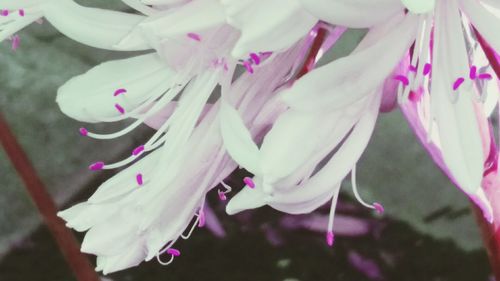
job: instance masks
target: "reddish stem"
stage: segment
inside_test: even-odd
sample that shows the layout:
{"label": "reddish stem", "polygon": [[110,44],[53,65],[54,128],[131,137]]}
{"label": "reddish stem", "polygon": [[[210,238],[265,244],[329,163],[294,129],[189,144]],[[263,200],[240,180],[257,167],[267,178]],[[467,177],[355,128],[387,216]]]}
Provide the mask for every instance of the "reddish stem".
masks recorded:
{"label": "reddish stem", "polygon": [[484,215],[480,208],[476,206],[476,204],[472,203],[478,224],[480,228],[483,239],[484,245],[486,249],[490,262],[494,276],[496,281],[500,281],[500,229],[496,229],[495,224],[491,224],[484,219]]}
{"label": "reddish stem", "polygon": [[317,32],[316,36],[313,42],[308,55],[305,61],[303,66],[297,75],[296,79],[299,79],[306,74],[313,70],[316,64],[317,57],[320,50],[326,38],[327,33],[328,31],[327,30],[323,28],[319,28]]}
{"label": "reddish stem", "polygon": [[477,39],[481,46],[491,66],[495,72],[497,76],[498,79],[500,79],[500,61],[497,56],[496,52],[491,46],[477,30],[476,28],[473,28]]}
{"label": "reddish stem", "polygon": [[[486,221],[480,209],[474,205],[477,220],[481,230],[485,247],[486,248],[495,278],[495,280],[500,281],[500,229],[497,228],[500,211],[500,191],[498,186],[492,187],[483,187],[492,206],[495,222],[492,224]],[[498,79],[500,79],[500,60],[495,51],[491,46],[478,31],[474,26],[473,29],[477,39],[486,56]]]}
{"label": "reddish stem", "polygon": [[23,181],[28,192],[43,218],[48,228],[59,247],[66,261],[69,265],[78,281],[98,281],[100,280],[87,258],[79,251],[79,244],[69,229],[66,228],[64,222],[57,215],[57,208],[49,193],[47,191],[37,173],[23,149],[17,141],[8,124],[0,112],[0,142],[17,172]]}

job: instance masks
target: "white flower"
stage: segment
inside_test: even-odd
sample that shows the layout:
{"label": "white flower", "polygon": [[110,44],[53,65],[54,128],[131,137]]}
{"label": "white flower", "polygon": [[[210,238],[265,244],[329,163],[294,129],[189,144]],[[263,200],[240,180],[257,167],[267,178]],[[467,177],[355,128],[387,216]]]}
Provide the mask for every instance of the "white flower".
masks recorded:
{"label": "white flower", "polygon": [[[388,0],[380,4],[389,11],[399,10],[400,12],[386,18],[385,23],[374,26],[352,55],[333,62],[312,72],[296,83],[293,88],[282,95],[292,108],[303,111],[336,109],[350,104],[376,91],[383,84],[385,79],[396,79],[400,82],[399,101],[403,104],[416,95],[421,87],[430,88],[429,98],[430,110],[426,117],[428,121],[428,139],[439,139],[443,160],[453,179],[470,197],[477,198],[476,193],[480,192],[484,169],[485,154],[479,123],[483,121],[476,111],[477,104],[480,94],[474,84],[475,79],[486,80],[493,78],[490,73],[482,73],[472,79],[465,79],[475,67],[471,59],[469,44],[479,44],[474,36],[470,36],[473,27],[491,46],[494,51],[500,50],[500,42],[495,34],[500,33],[500,18],[493,8],[498,8],[498,3],[491,1],[454,0],[430,1],[393,1]],[[321,19],[336,23],[333,12],[325,8],[327,4],[319,0],[304,1],[312,12]],[[398,65],[411,52],[411,68],[406,67],[400,73],[392,74]],[[372,17],[374,22],[379,20],[379,16],[376,12]],[[407,8],[409,12],[403,12],[401,8]],[[327,89],[336,89],[333,94]]]}
{"label": "white flower", "polygon": [[[247,122],[259,116],[264,120],[251,129],[254,136],[260,135],[274,119],[276,102],[272,98],[275,89],[285,83],[289,72],[295,70],[303,54],[303,43],[295,46],[298,41],[307,35],[316,21],[309,18],[308,27],[279,43],[269,45],[258,43],[264,36],[275,36],[262,30],[258,38],[239,37],[241,32],[226,23],[226,7],[214,0],[125,2],[147,16],[142,16],[82,7],[71,1],[39,1],[25,11],[31,22],[43,16],[67,36],[91,46],[116,50],[131,50],[154,49],[155,53],[104,63],[69,81],[58,90],[57,101],[62,111],[69,116],[83,122],[111,122],[132,118],[137,120],[121,131],[109,134],[100,134],[81,128],[81,135],[99,139],[112,139],[124,135],[145,122],[159,131],[145,143],[133,150],[129,158],[116,163],[96,162],[89,167],[93,170],[112,169],[136,162],[104,183],[89,200],[60,213],[69,226],[78,231],[87,231],[81,250],[98,256],[97,269],[107,273],[130,267],[155,257],[163,264],[169,264],[181,252],[171,247],[177,239],[189,237],[196,225],[204,220],[203,206],[206,193],[220,182],[237,167],[225,152],[219,130],[219,102],[211,106],[208,101],[215,88],[220,85],[225,96],[236,104],[248,104],[252,106],[240,106],[239,111]],[[231,56],[236,44],[252,46],[240,62]],[[244,64],[248,71],[231,84],[236,63]],[[295,14],[291,13],[280,17],[288,24]],[[163,253],[171,258],[162,262]],[[24,2],[23,8],[32,3]],[[155,4],[154,8],[143,4]],[[270,31],[277,27],[271,24]],[[261,112],[261,108],[272,109]]]}
{"label": "white flower", "polygon": [[[129,126],[115,133],[100,134],[81,127],[81,135],[99,139],[113,139],[124,135],[144,123],[158,130],[147,142],[132,151],[130,157],[116,163],[96,162],[89,167],[93,170],[112,169],[134,163],[101,185],[90,199],[58,214],[76,231],[87,231],[82,247],[82,251],[98,255],[97,269],[107,273],[127,268],[156,257],[161,264],[170,264],[181,252],[171,247],[180,238],[187,239],[198,224],[203,225],[205,194],[221,182],[225,189],[217,191],[223,201],[231,188],[221,181],[240,165],[255,175],[244,179],[247,186],[228,203],[227,210],[229,214],[266,205],[291,214],[309,213],[331,199],[331,209],[326,238],[329,245],[334,242],[333,225],[335,208],[342,180],[351,172],[354,195],[362,204],[383,213],[382,204],[364,202],[357,191],[355,167],[371,136],[380,108],[395,102],[393,93],[397,91],[401,106],[420,138],[425,137],[430,145],[425,145],[439,165],[489,214],[491,206],[480,187],[486,159],[493,154],[487,148],[493,141],[486,129],[491,106],[481,105],[478,80],[488,80],[492,74],[478,72],[472,63],[467,43],[489,43],[493,52],[500,50],[499,17],[491,9],[500,8],[495,0],[379,0],[122,0],[143,15],[83,7],[70,0],[0,0],[0,7],[7,11],[0,19],[0,41],[10,37],[27,25],[43,17],[68,37],[90,46],[118,51],[152,50],[151,53],[104,63],[69,81],[58,90],[57,101],[63,113],[77,120],[90,123],[135,119]],[[371,28],[352,54],[309,72],[322,55],[337,42],[347,28]],[[473,37],[472,25],[482,37]],[[220,86],[221,95],[214,95],[214,90]],[[242,74],[235,72],[242,66],[246,71]],[[312,60],[304,62],[310,51]]]}

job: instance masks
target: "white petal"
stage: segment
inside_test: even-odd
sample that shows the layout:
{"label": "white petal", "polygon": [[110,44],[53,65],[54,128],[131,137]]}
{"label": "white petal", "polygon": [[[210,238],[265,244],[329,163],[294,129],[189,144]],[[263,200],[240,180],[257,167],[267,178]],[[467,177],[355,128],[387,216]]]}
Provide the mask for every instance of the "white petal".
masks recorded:
{"label": "white petal", "polygon": [[[170,102],[166,107],[157,113],[145,120],[145,124],[154,129],[158,129],[170,118],[178,104],[177,102]],[[209,104],[207,104],[204,108],[202,113],[200,117],[200,120],[212,109],[213,105]]]}
{"label": "white petal", "polygon": [[29,7],[32,6],[38,5],[45,2],[48,2],[48,0],[0,0],[0,9],[7,9],[11,10],[24,9]]}
{"label": "white petal", "polygon": [[[60,32],[69,37],[84,44],[98,48],[109,49],[116,49],[114,46],[133,31],[135,26],[145,18],[142,16],[114,11],[80,6],[71,0],[58,0],[48,2],[42,6],[44,15],[49,22],[57,28]],[[140,40],[128,46],[128,51],[137,50],[145,50],[150,48],[145,42]],[[136,39],[141,36],[135,35]]]}
{"label": "white petal", "polygon": [[82,252],[91,254],[108,256],[121,254],[128,245],[132,243],[137,239],[136,235],[137,231],[136,223],[130,223],[137,220],[138,216],[132,210],[126,211],[125,211],[115,213],[112,218],[92,227],[86,234],[81,247]]}
{"label": "white petal", "polygon": [[460,0],[460,3],[465,13],[470,19],[471,23],[476,27],[479,32],[491,46],[495,49],[497,53],[500,53],[500,36],[497,35],[500,34],[500,13],[495,15],[491,11],[487,9],[477,1],[465,0]]}
{"label": "white petal", "polygon": [[407,7],[410,12],[419,14],[422,13],[428,13],[433,11],[435,6],[436,0],[401,0],[402,3]]}
{"label": "white petal", "polygon": [[[371,93],[383,84],[385,80],[405,54],[415,39],[418,23],[417,17],[410,15],[406,17],[387,33],[388,26],[371,30],[360,44],[361,50],[356,50],[352,55],[339,59],[312,71],[299,80],[287,91],[283,94],[283,98],[292,108],[300,110],[312,110],[327,109],[343,107],[358,100]],[[333,94],[329,89],[337,89]],[[373,43],[374,39],[378,39]]]}
{"label": "white petal", "polygon": [[249,171],[255,174],[260,174],[260,153],[259,149],[253,140],[251,135],[238,112],[230,105],[226,101],[221,101],[220,122],[221,133],[224,143],[224,145],[231,157],[240,165]]}
{"label": "white petal", "polygon": [[300,0],[303,6],[313,15],[324,21],[328,22],[335,25],[341,25],[353,28],[367,28],[382,23],[397,14],[402,14],[404,9],[404,8],[399,0],[380,0],[376,1],[370,0]]}
{"label": "white petal", "polygon": [[369,106],[365,114],[361,118],[345,141],[328,162],[320,171],[309,180],[295,188],[283,193],[278,193],[268,199],[270,205],[275,203],[282,204],[292,204],[312,200],[332,189],[350,172],[352,168],[359,159],[369,141],[375,125],[378,113],[378,109],[380,104],[380,93],[376,93]]}
{"label": "white petal", "polygon": [[161,152],[162,151],[156,150],[146,156],[104,182],[88,200],[89,203],[96,204],[105,203],[110,200],[114,200],[135,190],[141,188],[136,181],[136,175],[140,173],[144,174],[144,180],[148,181],[158,162]]}
{"label": "white petal", "polygon": [[325,140],[326,136],[336,124],[335,120],[338,119],[339,112],[335,112],[327,114],[323,113],[306,113],[294,110],[290,110],[280,116],[264,139],[261,149],[261,167],[263,175],[267,181],[273,182],[290,175],[308,160],[312,157],[314,152],[321,146]]}
{"label": "white petal", "polygon": [[282,212],[290,214],[308,214],[322,206],[331,199],[336,190],[340,188],[341,184],[339,183],[336,185],[332,185],[332,188],[328,190],[324,193],[317,196],[317,197],[310,200],[306,200],[296,203],[270,203],[269,205],[273,208]]}
{"label": "white petal", "polygon": [[185,36],[191,32],[197,32],[209,29],[220,25],[225,22],[225,16],[221,4],[216,0],[198,0],[196,1],[192,1],[185,5],[173,10],[168,10],[155,15],[149,18],[140,24],[141,28],[150,32],[155,36],[163,38],[172,38],[178,36]]}
{"label": "white petal", "polygon": [[480,0],[481,2],[485,4],[491,8],[496,9],[495,13],[498,15],[500,12],[500,2],[499,2],[496,0]]}
{"label": "white petal", "polygon": [[489,81],[484,84],[485,90],[483,90],[487,92],[485,101],[484,102],[483,106],[484,114],[488,117],[490,117],[494,112],[498,105],[500,101],[500,81],[496,81],[492,80],[494,81]]}
{"label": "white petal", "polygon": [[141,243],[136,242],[128,246],[124,253],[117,255],[113,256],[109,256],[104,257],[104,263],[102,266],[102,270],[104,275],[115,272],[135,266],[139,265],[143,261],[145,256],[145,252],[143,247]]}
{"label": "white petal", "polygon": [[[226,211],[228,215],[233,215],[242,211],[252,209],[258,208],[263,206],[266,204],[265,199],[268,195],[262,191],[261,185],[259,183],[255,188],[251,188],[246,186],[233,197],[232,197],[226,207]],[[262,181],[259,179],[253,179],[257,182]]]}
{"label": "white petal", "polygon": [[87,204],[85,203],[79,203],[63,211],[58,212],[57,215],[64,220],[67,221],[77,217],[78,216],[82,213],[82,211],[86,210],[87,206]]}
{"label": "white petal", "polygon": [[[174,73],[164,64],[156,54],[148,54],[121,60],[106,62],[93,68],[84,74],[73,78],[67,82],[58,90],[57,101],[62,111],[67,115],[75,119],[86,122],[99,122],[105,119],[120,116],[121,113],[114,107],[117,102],[127,111],[134,109],[150,97],[154,90],[159,87],[162,92],[168,89],[169,79],[173,77]],[[115,97],[113,92],[122,88],[126,89],[127,93]]]}
{"label": "white petal", "polygon": [[239,58],[247,57],[251,52],[278,51],[288,48],[309,32],[318,20],[305,11],[300,5],[299,0],[274,0],[270,1],[266,0],[251,1],[239,0],[221,0],[228,15],[228,22],[241,30],[241,36],[232,53],[234,57]]}
{"label": "white petal", "polygon": [[276,188],[280,190],[289,186],[293,186],[300,182],[304,182],[308,180],[318,168],[321,162],[345,139],[364,113],[366,109],[367,101],[370,97],[368,97],[339,111],[337,118],[333,115],[327,121],[322,123],[330,123],[331,128],[327,136],[325,136],[314,155],[307,160],[303,162],[301,166],[293,173],[278,183]]}
{"label": "white petal", "polygon": [[[455,80],[459,77],[464,77],[468,72],[468,58],[460,22],[460,17],[456,3],[449,0],[446,4],[441,2],[437,4],[436,12],[438,21],[436,25],[435,36],[435,53],[433,65],[437,71],[433,71],[433,81],[431,99],[431,103],[438,127],[443,157],[447,166],[459,185],[468,193],[474,193],[480,186],[482,178],[484,160],[481,136],[473,102],[475,94],[470,83],[464,83],[457,91],[453,91],[452,87]],[[453,96],[457,96],[457,102],[452,103]]]}
{"label": "white petal", "polygon": [[308,212],[320,206],[330,199],[334,191],[338,188],[341,181],[350,171],[354,165],[359,159],[369,140],[375,124],[380,102],[380,94],[376,93],[365,105],[366,112],[363,115],[350,134],[326,165],[315,175],[308,180],[298,185],[287,188],[276,188],[272,196],[270,196],[262,191],[261,179],[256,177],[255,181],[256,185],[255,189],[245,188],[232,199],[226,208],[226,212],[233,214],[248,209],[256,208],[265,204],[282,211],[296,214]]}
{"label": "white petal", "polygon": [[192,0],[141,0],[142,3],[149,5],[170,5],[174,6],[186,3]]}
{"label": "white petal", "polygon": [[95,225],[104,221],[114,214],[116,210],[116,205],[110,204],[92,204],[85,202],[74,206],[62,212],[58,212],[58,216],[62,218],[67,222],[66,226],[74,229],[79,232],[87,231],[88,230]]}

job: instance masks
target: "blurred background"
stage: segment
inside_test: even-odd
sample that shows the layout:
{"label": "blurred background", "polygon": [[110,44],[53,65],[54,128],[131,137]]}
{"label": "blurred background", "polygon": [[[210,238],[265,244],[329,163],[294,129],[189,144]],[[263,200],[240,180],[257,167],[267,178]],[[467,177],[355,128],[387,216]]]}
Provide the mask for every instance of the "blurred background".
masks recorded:
{"label": "blurred background", "polygon": [[[336,244],[330,249],[323,240],[327,222],[328,208],[305,216],[288,216],[266,208],[230,217],[224,213],[224,203],[218,202],[216,191],[209,195],[209,202],[220,223],[210,229],[197,229],[190,239],[176,244],[183,254],[172,265],[163,267],[153,261],[128,270],[107,276],[105,280],[128,281],[170,280],[267,281],[406,280],[423,281],[490,281],[490,268],[469,203],[435,166],[422,149],[398,110],[381,116],[369,146],[358,166],[358,183],[363,197],[368,201],[381,202],[387,211],[383,217],[361,207],[352,197],[349,179],[344,182],[336,219]],[[142,128],[117,140],[99,141],[79,137],[78,130],[81,124],[62,115],[55,102],[57,88],[70,78],[86,71],[99,63],[134,54],[114,53],[83,46],[59,34],[47,23],[33,25],[20,33],[21,45],[17,51],[12,51],[8,41],[0,44],[0,109],[40,175],[51,195],[61,209],[85,200],[111,173],[92,173],[87,170],[88,164],[98,160],[116,160],[127,154],[151,133],[150,129]],[[0,281],[68,281],[75,280],[23,185],[4,152],[0,150]],[[346,52],[362,37],[364,31],[351,31],[344,37],[330,58]],[[81,0],[84,5],[127,10],[119,0]],[[240,185],[244,172],[239,170],[228,182],[235,187]],[[111,131],[121,124],[92,125],[96,131]]]}

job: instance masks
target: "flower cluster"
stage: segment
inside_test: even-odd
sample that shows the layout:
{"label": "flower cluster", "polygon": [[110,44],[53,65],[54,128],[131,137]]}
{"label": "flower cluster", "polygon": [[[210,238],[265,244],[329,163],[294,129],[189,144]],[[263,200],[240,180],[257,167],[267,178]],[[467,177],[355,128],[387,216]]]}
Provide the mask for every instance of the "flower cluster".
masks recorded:
{"label": "flower cluster", "polygon": [[[146,143],[132,150],[129,157],[116,163],[99,161],[89,166],[91,170],[126,168],[102,184],[88,200],[58,214],[76,231],[87,231],[81,251],[97,255],[97,269],[109,274],[155,258],[167,265],[182,253],[172,246],[179,239],[187,239],[196,227],[205,225],[205,196],[219,185],[218,197],[225,202],[232,188],[222,181],[240,166],[254,175],[244,179],[245,187],[229,200],[226,211],[231,214],[266,205],[289,214],[308,213],[331,201],[330,222],[325,226],[327,244],[334,244],[334,213],[342,180],[351,173],[354,192],[360,203],[380,213],[384,211],[382,204],[362,201],[356,186],[356,165],[369,141],[379,113],[399,105],[417,136],[434,160],[458,187],[481,207],[486,218],[492,222],[500,217],[491,197],[500,182],[498,175],[498,151],[490,118],[499,100],[500,52],[500,5],[496,0],[179,0],[121,0],[135,10],[135,14],[84,7],[71,0],[0,0],[0,41],[11,38],[13,50],[20,45],[19,29],[44,18],[66,36],[89,46],[116,51],[150,51],[143,55],[103,63],[65,83],[58,91],[57,101],[62,111],[71,118],[88,123],[134,120],[119,132],[103,134],[80,128],[81,136],[99,139],[117,139],[144,123],[157,131]],[[351,54],[316,68],[315,64],[343,35],[348,28],[366,28],[367,34]]]}

